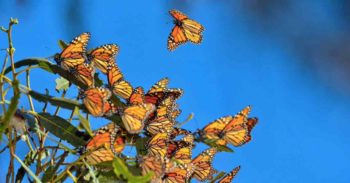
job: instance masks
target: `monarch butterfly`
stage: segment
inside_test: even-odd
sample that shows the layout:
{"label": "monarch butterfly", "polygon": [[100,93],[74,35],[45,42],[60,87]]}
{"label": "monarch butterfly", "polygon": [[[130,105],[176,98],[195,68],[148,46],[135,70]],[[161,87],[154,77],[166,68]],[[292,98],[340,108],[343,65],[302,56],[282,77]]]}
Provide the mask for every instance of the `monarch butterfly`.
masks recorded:
{"label": "monarch butterfly", "polygon": [[180,135],[187,135],[191,133],[190,131],[180,128],[174,127],[170,134],[170,139],[174,139],[176,137]]}
{"label": "monarch butterfly", "polygon": [[192,166],[189,166],[185,164],[176,164],[171,170],[166,172],[164,176],[162,177],[163,183],[184,183],[188,182],[191,175],[193,171]]}
{"label": "monarch butterfly", "polygon": [[167,97],[172,96],[174,97],[174,101],[175,100],[182,96],[183,92],[183,90],[179,89],[168,89],[169,78],[164,78],[160,80],[157,83],[152,86],[150,90],[146,93],[145,98],[146,103],[152,103],[157,105]]}
{"label": "monarch butterfly", "polygon": [[150,113],[154,112],[155,108],[156,107],[152,104],[139,104],[135,105],[131,105],[125,108],[124,111],[120,112],[121,118],[123,122],[124,126],[129,133],[133,134],[138,133],[142,130],[144,126],[144,122],[147,120]]}
{"label": "monarch butterfly", "polygon": [[142,87],[138,87],[136,88],[135,88],[128,101],[129,104],[135,104],[133,105],[145,103],[144,96],[144,91]]}
{"label": "monarch butterfly", "polygon": [[114,58],[119,51],[119,47],[117,45],[113,44],[105,44],[107,45],[103,45],[93,50],[89,53],[87,54],[88,60],[94,64],[102,73],[106,74],[107,72],[107,67],[110,66],[115,66],[115,58]]}
{"label": "monarch butterfly", "polygon": [[247,119],[247,117],[250,111],[250,106],[248,106],[236,115],[233,118],[224,128],[221,133],[220,136],[222,136],[225,141],[235,146],[240,146],[244,144],[245,144],[251,140],[251,135],[250,135],[252,128],[256,125],[257,121],[257,118],[251,118]]}
{"label": "monarch butterfly", "polygon": [[107,100],[107,102],[105,102],[103,110],[103,114],[107,116],[112,116],[114,114],[118,113],[118,109],[113,103],[111,100]]}
{"label": "monarch butterfly", "polygon": [[200,181],[204,181],[210,179],[212,179],[212,175],[216,172],[213,168],[212,166],[212,162],[213,158],[217,151],[215,147],[214,149],[213,147],[204,151],[192,160],[191,163],[192,163],[194,167],[193,178],[194,178]]}
{"label": "monarch butterfly", "polygon": [[84,84],[89,88],[94,86],[94,75],[95,71],[94,66],[93,68],[90,64],[85,63],[78,65],[74,66],[74,68],[70,69],[70,71],[76,78],[76,79],[80,81]]}
{"label": "monarch butterfly", "polygon": [[255,118],[247,118],[248,115],[252,107],[248,106],[234,116],[228,116],[220,118],[212,122],[203,128],[201,132],[204,138],[211,140],[214,140],[217,145],[225,145],[229,143],[235,146],[239,146],[244,144],[250,141],[251,137],[250,133],[253,128],[259,119]]}
{"label": "monarch butterfly", "polygon": [[[192,149],[193,142],[194,140],[194,136],[192,134],[188,134],[180,140],[178,141],[169,141],[167,149],[167,157],[170,158],[177,155],[175,154],[183,148],[186,147],[191,147],[191,151]],[[191,161],[191,157],[190,156],[189,161]],[[176,156],[175,159],[177,159]],[[186,151],[185,149],[184,151]]]}
{"label": "monarch butterfly", "polygon": [[58,65],[60,65],[63,69],[67,70],[74,69],[77,65],[81,65],[82,64],[86,61],[85,50],[88,42],[90,38],[90,33],[86,32],[74,38],[70,43],[60,54],[56,54],[54,58]]}
{"label": "monarch butterfly", "polygon": [[105,113],[109,105],[108,99],[110,98],[111,94],[112,93],[108,90],[104,88],[90,88],[90,89],[83,91],[80,92],[79,97],[83,99],[83,102],[88,111],[94,116],[103,116]]}
{"label": "monarch butterfly", "polygon": [[[149,173],[150,172],[154,172],[154,174],[153,179],[158,179],[164,174],[165,168],[165,161],[161,158],[157,156],[147,155],[140,157],[138,159],[139,166],[141,167],[141,171],[142,175],[145,175]],[[157,180],[153,180],[155,181]]]}
{"label": "monarch butterfly", "polygon": [[184,44],[188,41],[192,41],[190,42],[197,44],[201,43],[202,39],[202,37],[201,33],[203,32],[204,28],[202,25],[195,21],[190,19],[184,14],[177,10],[170,10],[169,12],[171,16],[175,19],[174,22],[175,25],[170,34],[168,38],[168,50],[172,51],[176,49],[180,44]]}
{"label": "monarch butterfly", "polygon": [[165,158],[166,157],[168,141],[168,136],[169,136],[167,132],[163,133],[159,133],[152,137],[148,142],[146,148],[148,151],[148,155],[157,156],[161,158]]}
{"label": "monarch butterfly", "polygon": [[240,170],[240,166],[239,166],[235,168],[231,171],[231,172],[224,176],[223,178],[218,181],[218,183],[231,183],[233,179],[239,171]]}
{"label": "monarch butterfly", "polygon": [[88,163],[92,165],[107,161],[112,161],[114,158],[115,154],[121,153],[123,150],[125,146],[125,139],[119,134],[121,134],[121,130],[119,126],[117,126],[113,121],[105,126],[96,131],[94,135],[91,140],[87,143],[85,147],[86,151],[92,150],[91,151],[93,152],[87,152],[89,153],[86,158]]}
{"label": "monarch butterfly", "polygon": [[226,117],[222,117],[212,122],[205,126],[201,132],[203,137],[207,139],[215,141],[216,144],[219,145],[226,145],[227,143],[227,142],[219,137],[219,136],[221,132],[229,122],[230,121],[232,120],[232,116],[224,116]]}
{"label": "monarch butterfly", "polygon": [[107,67],[107,72],[108,82],[112,89],[115,94],[125,99],[128,99],[130,96],[133,90],[133,89],[129,82],[125,81],[121,72],[117,66],[109,65]]}
{"label": "monarch butterfly", "polygon": [[157,118],[151,121],[146,124],[146,130],[149,134],[154,135],[158,133],[160,133],[170,131],[173,129],[174,123],[174,122],[165,117],[159,117],[161,118]]}

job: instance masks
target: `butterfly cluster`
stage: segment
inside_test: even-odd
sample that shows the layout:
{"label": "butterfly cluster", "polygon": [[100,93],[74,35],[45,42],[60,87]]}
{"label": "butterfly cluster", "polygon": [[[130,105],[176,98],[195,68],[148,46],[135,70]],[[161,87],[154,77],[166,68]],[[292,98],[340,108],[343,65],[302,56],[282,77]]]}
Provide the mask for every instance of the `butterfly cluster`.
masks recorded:
{"label": "butterfly cluster", "polygon": [[[192,179],[199,181],[212,180],[217,171],[212,165],[213,158],[219,151],[217,147],[230,145],[239,146],[245,144],[251,140],[251,131],[257,122],[257,118],[249,118],[250,105],[236,115],[223,117],[211,122],[202,129],[192,133],[187,130],[177,127],[177,118],[181,113],[177,101],[183,94],[183,90],[178,88],[168,88],[169,78],[164,78],[155,83],[146,93],[142,87],[134,87],[126,80],[116,62],[116,56],[120,48],[115,44],[107,44],[89,51],[85,50],[90,38],[90,33],[83,33],[71,41],[61,53],[55,55],[55,60],[59,66],[70,73],[87,87],[80,90],[79,97],[90,115],[98,117],[103,117],[116,115],[120,117],[122,124],[118,125],[112,122],[95,131],[94,135],[87,143],[84,148],[87,153],[86,160],[90,165],[97,165],[101,163],[111,161],[117,156],[121,155],[127,143],[127,137],[141,136],[148,139],[144,146],[144,152],[139,154],[135,159],[142,175],[146,175],[150,172],[153,172],[152,182],[188,182]],[[183,14],[174,10],[170,14],[175,18],[175,26],[169,37],[168,47],[171,51],[181,44],[189,40],[195,43],[199,43],[203,37],[199,34],[204,30],[202,26],[194,21],[189,19]],[[193,158],[192,150],[195,146],[195,141],[202,141],[212,146]],[[107,78],[108,85],[102,87],[96,87],[94,77],[96,68]],[[230,182],[237,173],[241,167],[237,167],[218,182]],[[116,105],[111,101],[111,96],[124,100],[123,105]]]}

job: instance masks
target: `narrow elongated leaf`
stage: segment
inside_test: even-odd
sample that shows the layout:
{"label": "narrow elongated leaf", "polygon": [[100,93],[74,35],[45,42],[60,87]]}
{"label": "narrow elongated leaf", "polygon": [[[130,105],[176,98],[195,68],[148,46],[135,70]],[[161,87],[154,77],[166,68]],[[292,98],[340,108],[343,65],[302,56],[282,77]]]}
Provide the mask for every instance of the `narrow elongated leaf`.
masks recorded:
{"label": "narrow elongated leaf", "polygon": [[92,137],[94,134],[91,129],[90,122],[80,114],[79,110],[80,109],[76,107],[74,110],[74,115],[78,116],[80,122],[79,126],[82,126],[88,134]]}
{"label": "narrow elongated leaf", "polygon": [[217,145],[214,140],[205,139],[203,142],[212,147],[217,147],[215,148],[219,151],[228,152],[234,152],[232,149],[226,146],[221,145]]}
{"label": "narrow elongated leaf", "polygon": [[59,46],[62,50],[66,48],[68,45],[65,41],[61,40],[59,40],[58,43]]}
{"label": "narrow elongated leaf", "polygon": [[39,113],[37,116],[41,125],[42,125],[50,132],[57,137],[66,141],[76,147],[82,146],[86,144],[86,140],[88,139],[88,136],[79,130],[64,119],[60,117],[56,116],[53,116],[48,113]]}
{"label": "narrow elongated leaf", "polygon": [[227,173],[223,172],[220,172],[208,183],[214,183],[221,178]]}
{"label": "narrow elongated leaf", "polygon": [[113,161],[113,163],[114,173],[120,178],[125,179],[130,183],[145,183],[150,182],[150,181],[153,176],[153,172],[151,172],[144,176],[134,176],[129,170],[122,159],[116,157]]}
{"label": "narrow elongated leaf", "polygon": [[74,107],[79,107],[81,109],[86,110],[84,106],[77,101],[75,100],[70,100],[70,99],[54,97],[49,95],[42,94],[32,90],[27,93],[32,96],[35,99],[41,102],[48,102],[53,105],[56,106],[60,106],[60,107],[68,109],[73,110],[76,108]]}

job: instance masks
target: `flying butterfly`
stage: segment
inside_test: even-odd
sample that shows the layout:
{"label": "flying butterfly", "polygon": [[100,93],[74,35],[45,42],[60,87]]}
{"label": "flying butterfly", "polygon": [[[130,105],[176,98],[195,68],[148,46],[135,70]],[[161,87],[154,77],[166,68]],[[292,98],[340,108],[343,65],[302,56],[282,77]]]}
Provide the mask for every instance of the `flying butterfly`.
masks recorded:
{"label": "flying butterfly", "polygon": [[189,41],[193,43],[197,44],[201,43],[202,39],[202,33],[204,29],[204,27],[199,23],[193,20],[188,18],[186,15],[181,12],[177,10],[171,10],[169,11],[170,15],[174,18],[174,23],[175,25],[170,34],[168,38],[168,40],[167,44],[168,50],[172,51],[176,49],[180,44],[183,44]]}
{"label": "flying butterfly", "polygon": [[117,45],[113,44],[105,44],[107,45],[103,45],[93,50],[87,54],[87,57],[89,61],[93,63],[95,67],[99,69],[102,73],[106,74],[108,66],[115,66],[115,57],[118,53],[119,52],[119,48]]}
{"label": "flying butterfly", "polygon": [[120,127],[118,126],[113,122],[112,122],[96,131],[93,136],[86,145],[85,148],[86,151],[90,151],[92,152],[87,152],[88,154],[86,157],[88,163],[92,165],[94,165],[102,162],[111,161],[114,159],[115,155],[122,152],[125,146],[125,140],[123,136],[121,136],[122,131]]}
{"label": "flying butterfly", "polygon": [[111,92],[105,88],[91,88],[84,91],[82,90],[80,91],[79,98],[81,98],[83,99],[83,103],[89,112],[91,114],[94,116],[103,116],[105,113],[107,109],[110,104],[109,101],[108,101],[111,95]]}
{"label": "flying butterfly", "polygon": [[216,172],[212,166],[212,162],[213,158],[217,151],[216,148],[213,147],[206,150],[201,153],[191,161],[194,167],[193,178],[194,178],[200,181],[204,181],[207,180],[212,179],[212,175],[216,173]]}
{"label": "flying butterfly", "polygon": [[114,93],[119,96],[125,99],[128,99],[132,93],[133,89],[130,83],[124,80],[123,74],[121,72],[119,68],[115,65],[108,65],[106,71],[107,69],[107,77],[109,85],[111,86]]}
{"label": "flying butterfly", "polygon": [[58,65],[59,65],[64,69],[68,71],[71,69],[73,69],[78,65],[80,65],[86,62],[87,60],[85,53],[86,51],[86,47],[90,38],[90,33],[86,32],[74,38],[70,43],[60,54],[56,54],[54,58]]}
{"label": "flying butterfly", "polygon": [[231,171],[231,172],[224,176],[223,178],[218,181],[218,183],[231,183],[233,179],[239,171],[240,170],[240,166],[239,166],[235,168]]}

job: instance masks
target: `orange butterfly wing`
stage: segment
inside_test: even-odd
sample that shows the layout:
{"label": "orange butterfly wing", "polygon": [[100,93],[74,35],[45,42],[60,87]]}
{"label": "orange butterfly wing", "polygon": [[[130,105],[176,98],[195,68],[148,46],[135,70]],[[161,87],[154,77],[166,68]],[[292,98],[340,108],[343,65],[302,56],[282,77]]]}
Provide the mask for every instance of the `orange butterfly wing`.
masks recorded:
{"label": "orange butterfly wing", "polygon": [[90,33],[82,33],[82,34],[74,38],[66,48],[59,54],[55,55],[55,59],[56,61],[63,69],[68,70],[75,67],[76,66],[82,64],[86,61],[85,54],[85,50],[88,42],[90,38]]}
{"label": "orange butterfly wing", "polygon": [[248,121],[247,118],[251,108],[252,107],[248,106],[234,116],[232,120],[226,125],[222,132],[223,134],[223,139],[227,142],[235,146],[240,146],[246,143],[250,140],[249,130],[247,124]]}
{"label": "orange butterfly wing", "polygon": [[95,133],[91,140],[87,143],[85,147],[86,151],[92,150],[91,151],[86,158],[88,163],[92,165],[107,161],[111,161],[113,160],[116,153],[121,153],[123,150],[125,146],[125,139],[117,134],[120,132],[120,128],[113,122],[112,122],[107,125],[101,128],[97,131]]}
{"label": "orange butterfly wing", "polygon": [[154,172],[153,180],[154,179],[159,179],[163,174],[165,170],[164,161],[164,160],[157,156],[147,155],[138,158],[138,161],[140,168],[141,166],[141,171],[142,175],[145,175],[150,172]]}
{"label": "orange butterfly wing", "polygon": [[119,96],[125,99],[128,99],[132,93],[133,91],[133,89],[130,83],[124,80],[123,75],[120,70],[117,66],[109,65],[107,68],[107,77],[109,85],[112,87],[114,93]]}
{"label": "orange butterfly wing", "polygon": [[191,161],[194,167],[193,178],[194,178],[200,181],[204,181],[210,179],[212,179],[212,175],[216,172],[213,168],[212,166],[212,162],[213,158],[217,151],[216,148],[210,148],[204,151]]}
{"label": "orange butterfly wing", "polygon": [[107,72],[107,67],[110,65],[114,66],[115,64],[115,58],[114,58],[119,51],[119,47],[117,45],[113,44],[105,44],[107,45],[103,45],[91,51],[88,55],[88,59],[102,72],[106,74]]}
{"label": "orange butterfly wing", "polygon": [[139,104],[137,105],[133,105],[126,107],[122,113],[121,111],[121,116],[124,126],[128,132],[134,134],[134,133],[138,133],[143,130],[145,120],[146,121],[147,120],[150,113],[154,112],[155,108],[153,104]]}
{"label": "orange butterfly wing", "polygon": [[186,15],[181,12],[177,10],[173,10],[175,9],[171,10],[170,9],[169,13],[173,18],[179,21],[182,21],[188,18]]}
{"label": "orange butterfly wing", "polygon": [[239,166],[235,168],[230,172],[230,173],[225,176],[220,180],[219,179],[218,183],[231,183],[233,179],[239,171],[240,170],[240,166]]}
{"label": "orange butterfly wing", "polygon": [[172,30],[169,36],[168,37],[167,46],[168,50],[172,51],[176,49],[179,45],[184,44],[187,40],[184,30],[180,26],[176,25],[175,26]]}
{"label": "orange butterfly wing", "polygon": [[104,114],[104,107],[111,95],[110,91],[105,89],[106,88],[90,88],[83,93],[83,102],[88,111],[94,116],[103,116]]}
{"label": "orange butterfly wing", "polygon": [[157,156],[161,158],[165,158],[166,157],[168,141],[168,133],[166,132],[164,133],[159,133],[154,136],[148,141],[147,145],[148,155]]}
{"label": "orange butterfly wing", "polygon": [[89,88],[94,86],[94,78],[95,68],[90,65],[86,63],[84,63],[76,66],[72,69],[70,71],[77,79],[78,80],[85,84]]}

